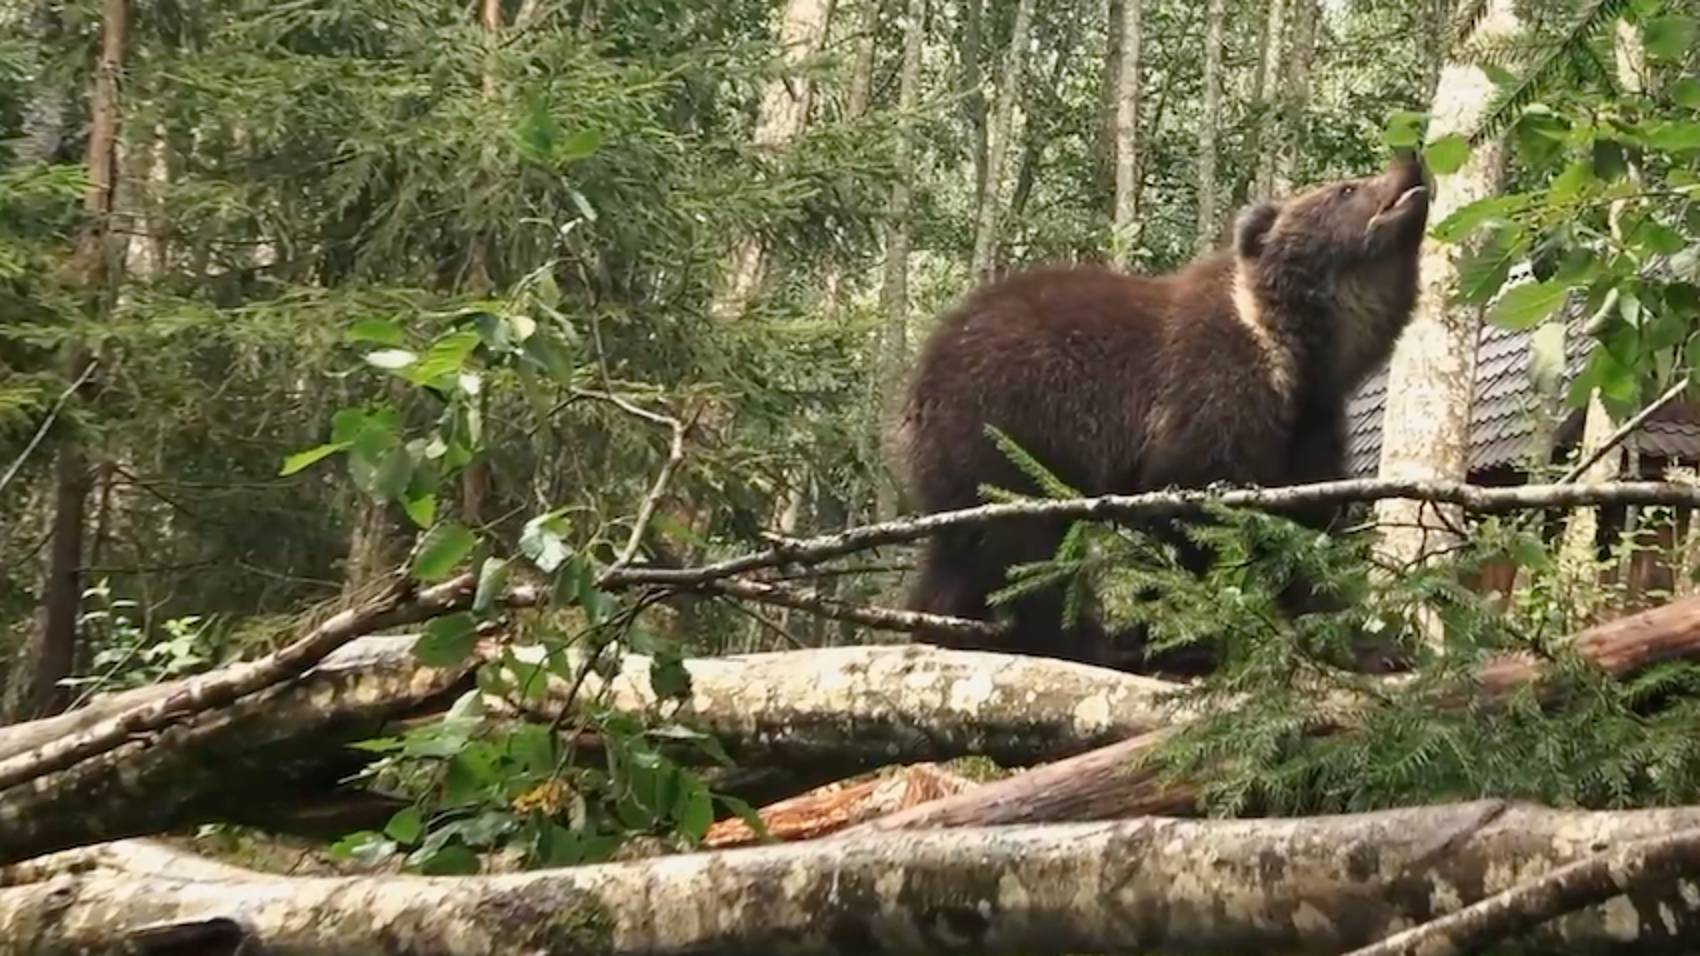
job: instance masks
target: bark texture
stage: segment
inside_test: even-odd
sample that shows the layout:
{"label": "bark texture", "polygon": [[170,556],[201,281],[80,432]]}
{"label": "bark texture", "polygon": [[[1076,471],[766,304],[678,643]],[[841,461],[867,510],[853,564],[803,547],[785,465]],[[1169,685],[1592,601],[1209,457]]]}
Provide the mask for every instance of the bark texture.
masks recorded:
{"label": "bark texture", "polygon": [[1120,22],[1111,26],[1120,32],[1120,53],[1115,114],[1115,147],[1114,244],[1119,262],[1124,265],[1132,261],[1138,218],[1137,202],[1140,161],[1138,149],[1141,88],[1141,36],[1144,0],[1122,0]]}
{"label": "bark texture", "polygon": [[[1163,819],[878,836],[489,877],[176,879],[93,873],[0,889],[0,952],[30,955],[109,952],[174,937],[182,952],[235,953],[238,945],[304,956],[392,953],[486,956],[497,953],[714,954],[785,951],[845,954],[962,952],[1039,954],[1108,951],[1336,953],[1426,921],[1608,847],[1700,824],[1700,811],[1691,808],[1591,814],[1482,801],[1468,804],[1313,819],[1203,822]],[[1545,923],[1531,934],[1531,942],[1573,952],[1674,952],[1700,943],[1699,886],[1677,880]]]}
{"label": "bark texture", "polygon": [[1020,97],[1026,57],[1031,35],[1034,0],[1018,0],[1009,48],[1006,53],[988,136],[988,154],[985,185],[978,213],[971,264],[971,275],[978,280],[989,276],[995,263],[1002,195],[1001,184],[1013,129],[1015,106]]}
{"label": "bark texture", "polygon": [[[1470,446],[1470,414],[1480,318],[1479,309],[1451,302],[1461,254],[1458,244],[1429,242],[1424,247],[1418,308],[1390,359],[1379,476],[1392,479],[1464,479],[1468,473]],[[1435,92],[1429,136],[1432,140],[1448,134],[1471,132],[1492,100],[1493,84],[1484,69],[1474,62],[1449,62],[1443,69]],[[1452,543],[1455,537],[1447,525],[1457,521],[1438,520],[1426,509],[1403,502],[1382,502],[1376,514],[1385,527],[1382,546],[1396,562],[1410,563]],[[1496,141],[1477,145],[1461,170],[1436,180],[1429,219],[1439,223],[1458,208],[1497,192],[1503,170],[1503,148]],[[1511,0],[1493,0],[1472,34],[1472,41],[1502,40],[1514,36],[1521,28]]]}
{"label": "bark texture", "polygon": [[[89,458],[80,434],[62,438],[54,466],[53,518],[37,623],[13,665],[4,710],[15,719],[55,712],[66,704],[61,683],[75,668],[83,578],[82,571],[87,499],[92,483]],[[92,314],[104,315],[111,296],[117,256],[111,247],[111,220],[117,175],[117,150],[120,115],[119,97],[129,12],[127,0],[104,0],[101,9],[101,46],[93,72],[85,169],[88,179],[83,202],[85,218],[71,268]],[[64,366],[66,382],[82,381],[95,358],[86,344],[73,340],[65,347]]]}
{"label": "bark texture", "polygon": [[1206,0],[1205,17],[1205,46],[1201,114],[1199,123],[1198,160],[1199,177],[1197,223],[1197,248],[1201,253],[1217,245],[1219,229],[1218,218],[1217,128],[1221,115],[1222,71],[1222,52],[1225,15],[1225,0]]}

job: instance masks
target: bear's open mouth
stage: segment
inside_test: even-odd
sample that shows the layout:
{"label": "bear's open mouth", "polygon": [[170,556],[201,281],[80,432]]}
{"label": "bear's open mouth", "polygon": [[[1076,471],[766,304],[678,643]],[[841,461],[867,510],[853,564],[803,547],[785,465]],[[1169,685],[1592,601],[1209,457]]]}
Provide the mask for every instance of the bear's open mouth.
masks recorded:
{"label": "bear's open mouth", "polygon": [[1389,219],[1400,215],[1421,205],[1427,196],[1426,185],[1416,185],[1405,189],[1378,211],[1371,219],[1369,226],[1373,229]]}

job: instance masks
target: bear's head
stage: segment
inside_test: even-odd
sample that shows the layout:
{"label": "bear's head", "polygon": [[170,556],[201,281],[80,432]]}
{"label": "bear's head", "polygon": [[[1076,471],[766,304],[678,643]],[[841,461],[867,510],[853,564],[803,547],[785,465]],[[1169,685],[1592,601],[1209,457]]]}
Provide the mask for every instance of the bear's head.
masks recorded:
{"label": "bear's head", "polygon": [[1413,153],[1401,152],[1381,175],[1324,184],[1284,201],[1258,203],[1240,214],[1234,240],[1241,278],[1257,291],[1259,299],[1291,320],[1322,324],[1326,327],[1306,329],[1308,339],[1327,343],[1335,358],[1335,372],[1349,387],[1388,355],[1412,312],[1417,297],[1419,257],[1428,217],[1429,197],[1423,167]]}

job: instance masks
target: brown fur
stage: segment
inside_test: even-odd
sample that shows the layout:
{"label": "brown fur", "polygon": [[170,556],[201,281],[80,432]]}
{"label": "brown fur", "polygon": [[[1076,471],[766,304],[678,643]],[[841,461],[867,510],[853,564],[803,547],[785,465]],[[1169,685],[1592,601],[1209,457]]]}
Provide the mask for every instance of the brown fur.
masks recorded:
{"label": "brown fur", "polygon": [[[1133,493],[1170,487],[1196,488],[1217,482],[1270,486],[1331,479],[1344,475],[1344,403],[1361,379],[1389,354],[1415,303],[1418,254],[1428,209],[1421,168],[1412,158],[1400,158],[1381,176],[1322,186],[1282,203],[1260,203],[1239,216],[1232,249],[1219,250],[1167,276],[1129,276],[1098,268],[1047,268],[1014,275],[981,288],[941,321],[920,359],[902,421],[913,494],[926,513],[980,504],[980,485],[1035,491],[983,433],[994,424],[1066,482],[1087,494]],[[1055,521],[1004,522],[944,533],[930,540],[910,603],[913,609],[987,620],[987,595],[1005,582],[1009,564],[1051,558],[1064,528]],[[1016,604],[1009,650],[1104,662],[1108,648],[1089,630],[1061,631],[1059,593],[1041,593]],[[1320,526],[1333,515],[1315,510],[1295,517]],[[921,639],[951,644],[947,637],[922,634]]]}

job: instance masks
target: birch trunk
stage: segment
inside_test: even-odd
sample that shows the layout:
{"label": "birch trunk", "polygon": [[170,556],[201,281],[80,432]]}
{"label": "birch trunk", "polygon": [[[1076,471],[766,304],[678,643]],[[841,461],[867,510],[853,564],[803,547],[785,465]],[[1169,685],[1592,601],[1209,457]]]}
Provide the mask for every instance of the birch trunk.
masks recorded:
{"label": "birch trunk", "polygon": [[970,273],[977,281],[989,277],[995,262],[1004,165],[1011,136],[1015,105],[1020,96],[1026,54],[1030,39],[1034,0],[1018,0],[1009,48],[1005,60],[989,132],[988,153],[984,190],[978,213]]}
{"label": "birch trunk", "polygon": [[[1420,292],[1415,314],[1390,359],[1379,474],[1382,478],[1465,480],[1469,471],[1470,422],[1480,311],[1451,302],[1461,251],[1456,244],[1426,242],[1422,253]],[[1381,502],[1376,515],[1384,527],[1382,546],[1397,563],[1411,563],[1455,542],[1459,511],[1441,506],[1420,507],[1411,502]],[[1473,129],[1492,98],[1493,84],[1485,72],[1474,62],[1451,62],[1442,71],[1435,93],[1429,139]],[[1435,182],[1429,221],[1441,222],[1456,209],[1497,192],[1502,175],[1503,145],[1495,141],[1478,145],[1460,170]],[[1494,0],[1472,33],[1473,42],[1512,37],[1521,29],[1512,0]]]}
{"label": "birch trunk", "polygon": [[[818,52],[824,42],[833,5],[832,0],[788,0],[782,11],[778,34],[786,71],[765,83],[752,139],[757,149],[778,149],[797,137],[806,122],[813,96],[813,85],[807,77],[792,75],[796,68]],[[765,272],[765,246],[758,235],[741,236],[729,257],[724,288],[711,306],[712,313],[721,318],[736,318],[744,312]]]}
{"label": "birch trunk", "polygon": [[[48,562],[42,586],[38,624],[15,660],[6,697],[6,711],[15,718],[51,713],[64,705],[64,692],[58,682],[70,675],[75,664],[83,576],[81,571],[88,495],[92,486],[89,460],[80,435],[73,434],[61,439],[54,468],[54,504]],[[111,248],[111,218],[115,188],[119,118],[119,83],[127,31],[128,0],[103,0],[101,48],[93,75],[86,159],[88,185],[83,198],[87,221],[79,238],[73,267],[90,311],[97,316],[106,312],[122,257]],[[86,345],[75,341],[66,348],[64,363],[67,382],[80,382],[95,359]]]}
{"label": "birch trunk", "polygon": [[1197,221],[1197,248],[1201,253],[1215,247],[1218,237],[1217,128],[1221,118],[1222,53],[1225,13],[1225,0],[1207,0],[1202,102],[1198,144],[1199,179]]}
{"label": "birch trunk", "polygon": [[987,163],[987,110],[983,89],[983,77],[980,62],[983,50],[984,22],[981,0],[967,0],[963,5],[963,37],[960,53],[962,64],[962,80],[964,104],[971,130],[970,143],[975,180],[975,209],[984,201]]}
{"label": "birch trunk", "polygon": [[880,19],[885,0],[863,0],[860,9],[855,46],[855,56],[847,96],[846,119],[855,120],[866,114],[871,98],[873,70],[878,38]]}
{"label": "birch trunk", "polygon": [[1115,113],[1115,186],[1112,245],[1115,261],[1123,265],[1131,264],[1136,241],[1138,181],[1140,165],[1138,151],[1138,126],[1140,101],[1141,37],[1143,0],[1123,0],[1121,22],[1115,25],[1121,36],[1121,51]]}
{"label": "birch trunk", "polygon": [[886,520],[898,513],[897,486],[884,467],[895,458],[892,429],[884,427],[896,413],[907,354],[908,308],[908,278],[913,168],[914,111],[919,98],[920,65],[927,9],[926,0],[908,0],[905,17],[903,56],[899,82],[900,132],[895,159],[895,179],[892,190],[886,237],[886,253],[880,298],[883,321],[878,351],[873,401],[876,417],[881,479],[875,490],[875,519]]}

